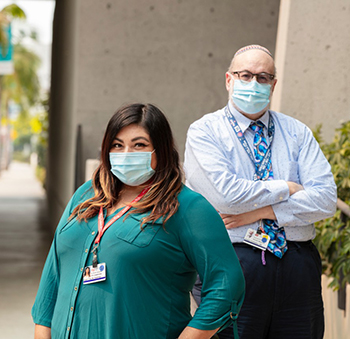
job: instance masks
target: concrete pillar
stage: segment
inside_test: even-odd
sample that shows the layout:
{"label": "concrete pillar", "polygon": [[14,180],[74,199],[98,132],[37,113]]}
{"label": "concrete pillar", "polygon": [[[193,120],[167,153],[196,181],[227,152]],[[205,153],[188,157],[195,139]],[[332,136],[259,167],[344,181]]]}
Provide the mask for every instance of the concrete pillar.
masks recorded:
{"label": "concrete pillar", "polygon": [[77,1],[61,0],[56,2],[53,27],[52,64],[50,105],[49,118],[49,134],[48,165],[47,172],[46,189],[49,201],[50,213],[50,219],[54,226],[57,222],[73,191],[74,181],[75,136],[76,96],[76,74],[78,70],[78,63],[76,59],[78,46],[76,25],[77,21]]}
{"label": "concrete pillar", "polygon": [[182,157],[188,125],[205,114],[222,107],[228,102],[224,76],[234,52],[246,44],[259,43],[274,51],[280,0],[246,1],[198,0],[187,1],[163,0],[146,1],[132,0],[57,0],[55,46],[53,61],[52,95],[51,130],[50,141],[54,146],[50,147],[50,168],[48,180],[50,191],[60,198],[60,209],[74,190],[74,151],[77,125],[81,125],[81,161],[97,158],[104,130],[109,119],[116,109],[125,103],[138,102],[150,102],[160,107],[169,119]]}
{"label": "concrete pillar", "polygon": [[323,136],[326,141],[331,141],[334,135],[335,128],[339,127],[340,122],[350,120],[350,65],[348,56],[350,52],[350,0],[311,0],[307,1],[297,0],[281,0],[276,48],[276,63],[278,80],[271,108],[297,118],[313,129],[319,123],[323,124]]}

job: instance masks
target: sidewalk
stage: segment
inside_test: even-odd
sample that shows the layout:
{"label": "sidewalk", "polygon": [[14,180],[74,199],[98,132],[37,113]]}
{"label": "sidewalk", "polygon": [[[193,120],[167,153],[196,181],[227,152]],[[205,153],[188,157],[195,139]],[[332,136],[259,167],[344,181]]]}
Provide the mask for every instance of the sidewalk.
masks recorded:
{"label": "sidewalk", "polygon": [[46,205],[45,192],[35,177],[33,169],[27,164],[12,162],[8,171],[2,171],[0,175],[0,229],[1,233],[0,242],[1,255],[0,266],[1,273],[0,278],[0,328],[1,338],[14,339],[19,339],[33,338],[34,326],[32,322],[30,311],[35,297],[43,265],[51,240],[51,236],[47,227],[48,218]]}

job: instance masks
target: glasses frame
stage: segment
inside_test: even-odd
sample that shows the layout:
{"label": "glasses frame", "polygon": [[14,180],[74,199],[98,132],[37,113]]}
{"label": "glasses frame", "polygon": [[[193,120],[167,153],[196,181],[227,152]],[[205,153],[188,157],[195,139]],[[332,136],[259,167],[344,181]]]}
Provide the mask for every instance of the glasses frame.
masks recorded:
{"label": "glasses frame", "polygon": [[[265,75],[269,77],[270,78],[269,82],[273,81],[275,79],[275,75],[274,74],[266,73],[268,72],[263,72],[255,74],[247,70],[243,70],[241,71],[236,71],[230,72],[231,74],[236,75],[238,76],[239,80],[243,81],[247,82],[251,82],[254,78],[255,77],[257,82],[260,83],[258,80],[258,76]],[[250,81],[242,80],[241,80],[240,75],[240,73],[244,73],[242,72],[249,73],[253,76],[252,77]]]}

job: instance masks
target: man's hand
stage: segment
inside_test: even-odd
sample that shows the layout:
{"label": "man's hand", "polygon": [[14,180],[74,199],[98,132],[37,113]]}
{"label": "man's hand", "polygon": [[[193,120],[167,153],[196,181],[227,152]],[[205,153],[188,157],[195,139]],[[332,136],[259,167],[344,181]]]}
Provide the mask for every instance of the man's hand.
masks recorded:
{"label": "man's hand", "polygon": [[240,227],[249,224],[253,223],[261,219],[269,219],[276,220],[276,217],[271,206],[265,206],[267,207],[260,208],[256,210],[236,215],[230,214],[220,214],[224,222],[226,228],[228,229]]}
{"label": "man's hand", "polygon": [[296,183],[291,181],[287,181],[287,184],[289,188],[289,192],[290,196],[299,191],[304,189],[302,185]]}

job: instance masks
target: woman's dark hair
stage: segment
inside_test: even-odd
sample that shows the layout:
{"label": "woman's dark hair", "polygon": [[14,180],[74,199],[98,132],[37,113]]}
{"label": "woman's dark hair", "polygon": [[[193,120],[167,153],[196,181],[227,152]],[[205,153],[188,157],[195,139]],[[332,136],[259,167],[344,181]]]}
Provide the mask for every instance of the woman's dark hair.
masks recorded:
{"label": "woman's dark hair", "polygon": [[111,208],[118,200],[119,194],[123,185],[121,181],[112,174],[109,158],[109,154],[116,136],[122,128],[134,124],[138,125],[144,128],[149,135],[156,153],[157,163],[152,181],[151,188],[143,199],[133,205],[134,209],[130,213],[144,213],[151,210],[151,214],[142,221],[144,222],[154,221],[159,218],[163,217],[164,224],[176,211],[178,207],[177,196],[181,189],[182,177],[179,161],[179,155],[176,149],[170,126],[164,114],[155,106],[151,104],[144,104],[136,103],[121,107],[111,118],[108,124],[103,138],[101,150],[101,161],[99,166],[93,176],[92,182],[95,196],[82,203],[75,208],[72,215],[77,214],[79,220],[86,220],[98,214],[100,207],[107,208]]}
{"label": "woman's dark hair", "polygon": [[[83,275],[86,276],[86,275],[90,276],[90,268],[87,266],[86,268],[85,266],[84,273]],[[88,270],[88,273],[86,273],[86,270]]]}

